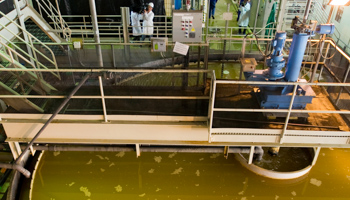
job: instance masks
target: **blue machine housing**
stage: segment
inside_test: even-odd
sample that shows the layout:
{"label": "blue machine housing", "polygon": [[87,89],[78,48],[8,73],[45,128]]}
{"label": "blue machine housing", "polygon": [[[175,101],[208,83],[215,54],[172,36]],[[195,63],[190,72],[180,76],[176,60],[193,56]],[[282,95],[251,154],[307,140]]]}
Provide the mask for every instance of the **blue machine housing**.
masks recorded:
{"label": "blue machine housing", "polygon": [[[306,33],[294,33],[285,76],[281,70],[285,65],[285,61],[282,53],[286,37],[286,32],[281,31],[276,33],[275,39],[271,42],[274,49],[270,57],[267,58],[266,64],[268,65],[269,69],[265,70],[256,70],[252,73],[246,72],[244,74],[247,81],[274,81],[283,83],[284,82],[306,82],[306,79],[298,79],[299,74],[309,35]],[[282,85],[264,86],[262,86],[253,90],[259,102],[261,108],[272,109],[278,108],[281,109],[288,109],[292,96],[293,86],[284,86]],[[306,105],[312,102],[312,100],[316,95],[310,86],[299,86],[297,89],[297,93],[294,100],[293,107],[295,109],[305,109]]]}

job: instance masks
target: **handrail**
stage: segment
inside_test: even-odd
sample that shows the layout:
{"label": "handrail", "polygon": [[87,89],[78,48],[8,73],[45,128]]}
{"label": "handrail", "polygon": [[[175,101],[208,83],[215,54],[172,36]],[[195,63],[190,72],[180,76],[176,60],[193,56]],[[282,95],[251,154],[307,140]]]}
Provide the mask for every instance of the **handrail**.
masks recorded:
{"label": "handrail", "polygon": [[[0,11],[0,14],[5,18],[12,24],[13,24],[17,27],[23,32],[27,34],[29,38],[29,43],[27,42],[18,35],[16,34],[6,26],[1,23],[0,24],[3,28],[4,29],[13,35],[18,39],[26,44],[31,47],[34,57],[31,56],[22,49],[5,37],[1,35],[0,34],[0,38],[2,38],[18,49],[23,53],[34,61],[40,69],[40,66],[47,68],[46,66],[39,62],[36,56],[36,52],[48,61],[53,64],[56,69],[58,69],[58,68],[55,56],[51,49],[37,38],[34,36],[29,32],[24,29],[19,25],[6,16],[3,12]],[[33,43],[33,39],[37,41],[38,42],[49,51],[52,57],[52,60],[42,53],[36,48],[34,47]],[[53,75],[60,79],[60,77],[59,73]]]}
{"label": "handrail", "polygon": [[64,37],[67,41],[70,41],[71,37],[71,32],[69,27],[67,23],[62,17],[55,7],[55,6],[52,5],[50,1],[46,0],[46,3],[45,0],[36,0],[37,4],[39,8],[39,12],[42,18],[43,17],[44,18],[42,11],[43,10],[47,15],[53,21],[55,30],[61,30]]}
{"label": "handrail", "polygon": [[[14,64],[17,64],[13,62],[14,58],[13,58],[12,54],[14,54],[19,57],[27,63],[33,67],[33,69],[37,69],[33,63],[24,57],[24,56],[17,52],[6,44],[4,43],[0,40],[0,44],[13,53],[10,54],[12,55],[8,55],[11,57],[11,60],[7,60],[10,62]],[[20,49],[22,53],[31,59],[35,59],[21,49]],[[60,76],[58,72],[57,73],[57,74],[51,71],[49,72],[55,76],[60,79]],[[50,69],[48,68],[40,63],[39,63],[42,67],[48,70]],[[12,43],[10,43],[14,45],[16,44]],[[24,70],[22,69],[21,69],[22,71]],[[39,72],[40,74],[42,73],[40,72]]]}

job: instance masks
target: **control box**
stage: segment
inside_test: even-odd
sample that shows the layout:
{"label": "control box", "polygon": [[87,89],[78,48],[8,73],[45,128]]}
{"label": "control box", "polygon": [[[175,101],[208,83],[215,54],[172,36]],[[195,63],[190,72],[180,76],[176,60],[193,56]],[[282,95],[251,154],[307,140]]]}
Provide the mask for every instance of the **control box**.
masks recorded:
{"label": "control box", "polygon": [[156,38],[152,37],[151,40],[151,52],[166,52],[167,42],[168,44],[168,38]]}
{"label": "control box", "polygon": [[243,71],[244,72],[254,72],[256,68],[257,64],[256,60],[254,59],[256,58],[240,58],[241,64]]}
{"label": "control box", "polygon": [[202,29],[203,13],[201,10],[195,11],[177,10],[173,10],[173,42],[201,42],[202,40]]}

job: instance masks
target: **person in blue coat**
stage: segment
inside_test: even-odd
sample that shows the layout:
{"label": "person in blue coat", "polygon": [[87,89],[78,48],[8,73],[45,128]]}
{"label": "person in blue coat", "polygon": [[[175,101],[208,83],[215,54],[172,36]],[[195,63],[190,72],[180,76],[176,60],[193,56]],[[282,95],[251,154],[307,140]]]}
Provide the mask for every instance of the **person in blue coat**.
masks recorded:
{"label": "person in blue coat", "polygon": [[216,4],[218,0],[210,0],[209,15],[209,19],[212,17],[214,19],[216,18],[214,17]]}
{"label": "person in blue coat", "polygon": [[[243,34],[247,33],[246,32],[246,28],[248,25],[249,24],[250,10],[251,7],[250,0],[245,0],[243,5],[240,6],[239,10],[241,11],[238,22],[239,27],[243,27],[245,27],[243,31]],[[238,33],[241,34],[241,28],[239,28],[239,29]]]}

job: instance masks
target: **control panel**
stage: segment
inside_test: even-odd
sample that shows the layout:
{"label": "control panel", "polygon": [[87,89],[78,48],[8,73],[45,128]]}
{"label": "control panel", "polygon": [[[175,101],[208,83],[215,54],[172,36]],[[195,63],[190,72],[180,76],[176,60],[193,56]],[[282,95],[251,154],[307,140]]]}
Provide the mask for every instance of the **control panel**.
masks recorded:
{"label": "control panel", "polygon": [[202,11],[191,11],[177,10],[173,10],[173,41],[176,42],[201,42],[202,38],[202,25],[203,15]]}

